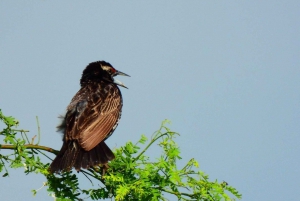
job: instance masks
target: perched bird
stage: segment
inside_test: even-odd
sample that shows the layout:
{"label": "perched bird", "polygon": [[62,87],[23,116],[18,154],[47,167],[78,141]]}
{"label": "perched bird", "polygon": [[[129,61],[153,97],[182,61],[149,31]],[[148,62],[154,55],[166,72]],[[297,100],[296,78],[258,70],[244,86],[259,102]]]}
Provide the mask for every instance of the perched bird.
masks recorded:
{"label": "perched bird", "polygon": [[106,164],[115,157],[113,153],[104,141],[111,135],[118,125],[121,116],[122,104],[122,96],[120,90],[117,85],[128,88],[121,82],[113,78],[118,75],[130,76],[115,69],[111,64],[104,61],[98,61],[89,64],[84,70],[80,82],[81,88],[73,98],[67,108],[67,111],[62,122],[57,129],[63,133],[63,144],[59,153],[50,166],[50,172],[55,173],[53,172],[69,171],[73,166],[78,171],[82,168],[86,169],[101,164]]}

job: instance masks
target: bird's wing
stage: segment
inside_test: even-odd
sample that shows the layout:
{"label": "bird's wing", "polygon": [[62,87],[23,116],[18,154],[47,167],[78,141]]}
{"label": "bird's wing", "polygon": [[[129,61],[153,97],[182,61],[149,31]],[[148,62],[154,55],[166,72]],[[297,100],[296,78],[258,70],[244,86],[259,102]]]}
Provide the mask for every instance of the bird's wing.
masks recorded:
{"label": "bird's wing", "polygon": [[[87,94],[84,98],[78,98],[77,100],[76,106],[69,110],[66,116],[65,140],[77,140],[79,144],[84,150],[88,151],[92,149],[111,134],[117,126],[121,113],[122,103],[122,99],[121,94],[118,88],[114,85],[107,85],[104,89],[100,90],[93,91],[92,93],[84,93]],[[103,94],[104,90],[108,90],[108,93],[104,93]],[[76,96],[74,98],[76,101]],[[80,97],[80,90],[79,93]]]}

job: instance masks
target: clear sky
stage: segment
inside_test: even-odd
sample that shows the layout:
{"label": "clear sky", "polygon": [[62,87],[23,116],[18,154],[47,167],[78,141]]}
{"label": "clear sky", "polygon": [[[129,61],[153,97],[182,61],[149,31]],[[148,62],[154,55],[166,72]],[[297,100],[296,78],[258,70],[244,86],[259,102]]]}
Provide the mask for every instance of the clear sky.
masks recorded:
{"label": "clear sky", "polygon": [[[160,126],[161,121],[166,118],[172,121],[171,128],[181,134],[177,140],[182,152],[181,166],[191,158],[195,158],[200,164],[201,169],[215,179],[228,182],[242,193],[244,201],[299,200],[300,158],[300,42],[300,1],[250,1],[223,1],[122,1],[116,2],[94,1],[0,1],[0,107],[5,114],[15,116],[20,122],[20,128],[29,129],[32,136],[37,133],[35,115],[39,117],[42,134],[41,144],[60,149],[62,141],[55,128],[58,123],[57,115],[64,113],[66,107],[79,88],[79,81],[82,71],[88,63],[99,60],[110,62],[115,68],[132,76],[119,78],[129,89],[121,89],[124,101],[122,119],[117,129],[107,142],[110,147],[123,146],[127,140],[137,141],[142,133],[149,136]],[[24,175],[22,170],[10,170],[10,178],[0,178],[0,187],[1,200],[17,201],[22,200],[54,200],[47,195],[45,188],[38,192],[37,197],[32,196],[31,190],[40,188],[45,180],[41,175]],[[152,154],[157,154],[155,149]]]}

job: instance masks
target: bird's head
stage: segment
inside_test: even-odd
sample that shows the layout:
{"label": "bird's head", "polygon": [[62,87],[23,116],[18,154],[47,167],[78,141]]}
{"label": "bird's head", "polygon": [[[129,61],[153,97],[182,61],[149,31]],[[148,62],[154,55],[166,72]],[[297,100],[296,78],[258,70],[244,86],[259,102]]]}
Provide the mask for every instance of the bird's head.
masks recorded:
{"label": "bird's head", "polygon": [[129,75],[115,69],[110,63],[103,61],[97,61],[91,63],[84,69],[81,80],[80,81],[81,86],[82,86],[90,82],[95,82],[103,80],[106,81],[111,82],[122,87],[127,88],[123,83],[118,80],[114,79],[114,77],[118,75],[129,76]]}

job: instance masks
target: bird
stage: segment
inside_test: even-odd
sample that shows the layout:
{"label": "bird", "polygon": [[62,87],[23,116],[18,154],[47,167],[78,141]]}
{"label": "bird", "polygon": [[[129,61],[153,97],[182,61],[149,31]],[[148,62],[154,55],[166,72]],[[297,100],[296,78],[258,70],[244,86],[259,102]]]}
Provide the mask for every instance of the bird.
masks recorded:
{"label": "bird", "polygon": [[52,162],[49,169],[51,173],[57,173],[69,171],[74,167],[78,172],[82,169],[87,169],[99,165],[105,165],[116,157],[104,141],[111,136],[119,123],[122,111],[123,102],[121,92],[118,86],[127,88],[123,83],[113,78],[118,75],[126,76],[130,76],[122,72],[115,69],[110,63],[103,61],[97,61],[89,64],[87,66],[83,71],[80,81],[81,88],[72,99],[66,110],[67,110],[65,115],[61,117],[62,121],[57,127],[58,131],[63,132],[63,144],[59,152],[56,157]]}

